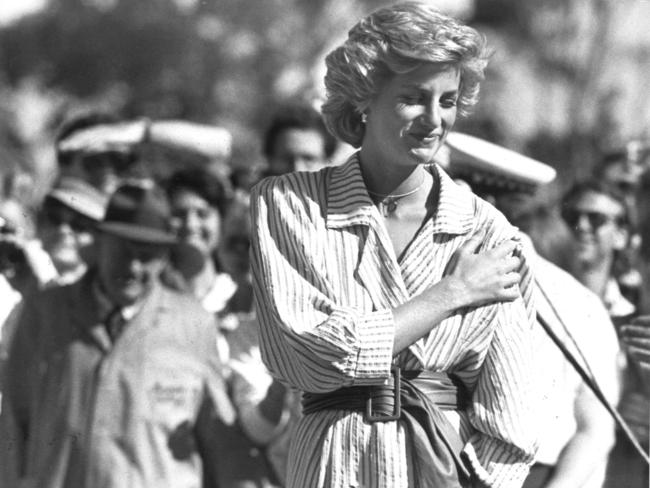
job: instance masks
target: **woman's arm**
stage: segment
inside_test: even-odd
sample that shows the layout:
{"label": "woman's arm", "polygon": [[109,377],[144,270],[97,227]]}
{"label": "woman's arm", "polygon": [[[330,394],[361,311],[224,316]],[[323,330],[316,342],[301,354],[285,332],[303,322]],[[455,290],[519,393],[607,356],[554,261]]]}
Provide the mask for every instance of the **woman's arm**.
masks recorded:
{"label": "woman's arm", "polygon": [[476,254],[485,237],[485,232],[478,232],[467,241],[456,253],[447,271],[448,275],[421,294],[393,309],[395,324],[395,335],[393,353],[395,355],[422,337],[438,324],[461,308],[476,306],[499,301],[511,301],[520,296],[518,287],[520,260],[512,255],[518,244],[510,239],[492,250]]}
{"label": "woman's arm", "polygon": [[[328,234],[321,216],[322,209],[313,201],[323,197],[306,196],[299,191],[314,191],[318,184],[311,176],[293,175],[276,179],[265,180],[253,192],[251,206],[253,227],[251,251],[254,289],[259,319],[262,357],[272,374],[284,382],[304,391],[321,392],[355,384],[377,384],[388,378],[394,353],[414,342],[461,307],[518,296],[518,289],[508,288],[520,278],[513,270],[520,262],[509,256],[516,245],[510,243],[484,254],[473,254],[482,237],[476,236],[460,251],[448,269],[449,276],[420,295],[399,306],[363,310],[343,305],[330,279],[335,270],[354,280],[349,262],[356,263],[359,258],[358,244],[351,233],[343,236],[353,242],[339,255],[333,255],[327,244]],[[359,284],[352,282],[338,286],[349,287],[347,293],[359,293]]]}

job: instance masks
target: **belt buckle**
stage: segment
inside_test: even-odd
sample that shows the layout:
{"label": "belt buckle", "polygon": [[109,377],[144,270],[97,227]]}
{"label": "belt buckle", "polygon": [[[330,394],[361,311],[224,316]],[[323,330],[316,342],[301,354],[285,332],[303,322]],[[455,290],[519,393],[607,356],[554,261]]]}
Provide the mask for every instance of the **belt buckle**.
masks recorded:
{"label": "belt buckle", "polygon": [[394,365],[391,369],[391,373],[394,379],[393,392],[393,399],[394,403],[393,407],[393,411],[391,415],[374,415],[372,407],[372,394],[369,395],[366,401],[365,415],[364,418],[367,422],[383,422],[397,420],[401,419],[401,400],[400,396],[401,384],[401,377],[400,368]]}

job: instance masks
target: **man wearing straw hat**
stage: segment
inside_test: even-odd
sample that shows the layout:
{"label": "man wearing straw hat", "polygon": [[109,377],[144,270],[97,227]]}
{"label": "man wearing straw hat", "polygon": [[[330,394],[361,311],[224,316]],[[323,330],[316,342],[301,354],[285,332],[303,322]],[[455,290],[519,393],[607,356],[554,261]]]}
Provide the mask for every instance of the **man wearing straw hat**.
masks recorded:
{"label": "man wearing straw hat", "polygon": [[103,221],[99,224],[97,262],[76,284],[46,290],[30,299],[24,308],[10,352],[7,369],[7,382],[0,419],[0,442],[4,456],[0,468],[0,486],[46,488],[128,488],[218,486],[224,445],[219,438],[219,426],[233,422],[233,414],[221,376],[212,317],[193,300],[162,287],[157,276],[166,263],[168,251],[177,240],[168,230],[169,208],[162,192],[153,186],[124,185],[112,195]]}

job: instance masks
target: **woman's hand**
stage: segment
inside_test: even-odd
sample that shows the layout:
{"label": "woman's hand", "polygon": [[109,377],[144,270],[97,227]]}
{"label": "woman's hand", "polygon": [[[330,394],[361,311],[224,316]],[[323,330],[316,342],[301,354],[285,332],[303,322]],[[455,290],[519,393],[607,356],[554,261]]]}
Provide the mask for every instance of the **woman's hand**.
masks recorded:
{"label": "woman's hand", "polygon": [[447,267],[445,274],[451,282],[460,306],[477,306],[500,301],[513,301],[521,294],[517,286],[520,280],[519,270],[521,263],[520,259],[513,254],[519,244],[513,240],[507,241],[488,251],[476,253],[485,236],[485,231],[479,231],[473,236],[455,253]]}
{"label": "woman's hand", "polygon": [[463,307],[477,306],[500,301],[511,301],[520,296],[518,284],[521,277],[517,271],[521,265],[520,259],[512,255],[519,245],[516,241],[508,241],[488,251],[476,253],[485,237],[485,231],[480,231],[473,236],[454,254],[447,267],[443,279],[403,304],[393,309],[395,324],[395,335],[393,353],[397,354]]}

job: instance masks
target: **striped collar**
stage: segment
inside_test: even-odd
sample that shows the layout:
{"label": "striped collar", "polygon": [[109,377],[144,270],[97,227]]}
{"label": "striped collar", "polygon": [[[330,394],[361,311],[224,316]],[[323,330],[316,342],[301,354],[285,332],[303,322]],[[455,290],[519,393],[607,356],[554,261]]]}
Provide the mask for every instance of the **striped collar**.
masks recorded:
{"label": "striped collar", "polygon": [[[362,175],[357,151],[344,164],[331,168],[327,194],[327,226],[332,229],[349,227],[355,225],[369,225],[376,220],[378,213],[367,191]],[[433,220],[433,233],[464,234],[470,231],[473,226],[475,211],[475,198],[471,193],[457,185],[437,164],[429,167],[440,188],[438,205]]]}

